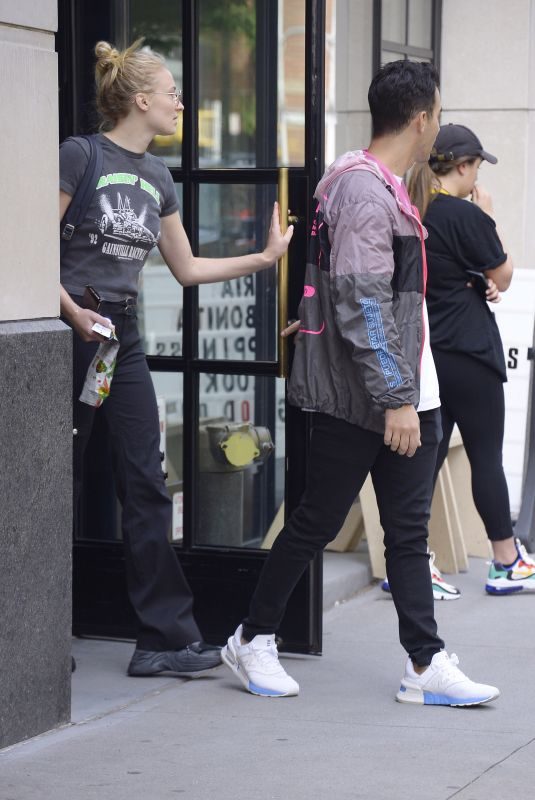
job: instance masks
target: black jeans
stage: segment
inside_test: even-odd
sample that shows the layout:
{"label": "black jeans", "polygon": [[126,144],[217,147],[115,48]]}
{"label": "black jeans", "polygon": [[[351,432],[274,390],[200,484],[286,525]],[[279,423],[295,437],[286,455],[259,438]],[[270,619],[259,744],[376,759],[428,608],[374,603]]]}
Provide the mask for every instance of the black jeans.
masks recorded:
{"label": "black jeans", "polygon": [[243,636],[249,640],[258,634],[272,633],[278,629],[291,593],[312,557],[337,535],[357,494],[370,472],[374,484],[384,536],[387,575],[399,620],[400,642],[417,665],[426,666],[445,645],[437,634],[427,548],[427,525],[429,517],[437,450],[441,435],[440,412],[436,410],[420,413],[422,444],[412,459],[396,454],[384,445],[383,436],[324,414],[314,414],[306,488],[300,504],[292,514],[274,543],[263,569],[244,624]]}
{"label": "black jeans", "polygon": [[[155,392],[139,336],[135,314],[126,316],[118,304],[102,303],[99,313],[113,321],[120,344],[110,395],[98,410],[78,400],[89,365],[98,347],[97,343],[85,343],[73,332],[73,423],[75,430],[73,460],[75,532],[79,521],[84,454],[96,413],[105,415],[109,431],[116,488],[122,507],[122,529],[125,552],[129,596],[139,621],[138,648],[146,650],[161,650],[179,649],[202,638],[191,610],[193,603],[191,592],[168,538],[172,520],[172,504],[166,487],[160,459],[160,430]],[[81,298],[74,297],[76,302],[81,303]]]}
{"label": "black jeans", "polygon": [[434,349],[433,353],[440,387],[442,423],[444,437],[439,447],[435,480],[446,457],[454,424],[458,425],[471,468],[473,500],[483,522],[490,541],[504,540],[513,536],[508,489],[504,472],[502,457],[505,411],[503,383],[497,372],[471,356],[462,353],[441,351]]}

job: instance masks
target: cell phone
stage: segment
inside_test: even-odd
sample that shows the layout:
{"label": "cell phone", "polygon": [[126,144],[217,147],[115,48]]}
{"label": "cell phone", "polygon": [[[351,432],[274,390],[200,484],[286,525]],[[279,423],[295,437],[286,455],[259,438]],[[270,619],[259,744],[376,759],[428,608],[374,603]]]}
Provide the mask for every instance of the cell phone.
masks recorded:
{"label": "cell phone", "polygon": [[474,270],[465,270],[471,277],[471,282],[473,287],[481,297],[485,300],[487,299],[486,292],[489,287],[488,281],[486,277],[483,272],[478,271]]}
{"label": "cell phone", "polygon": [[100,324],[101,323],[96,323],[92,326],[92,330],[102,336],[108,339],[112,337],[113,330]]}
{"label": "cell phone", "polygon": [[97,291],[90,285],[86,285],[82,299],[82,307],[98,312],[101,302],[101,298]]}

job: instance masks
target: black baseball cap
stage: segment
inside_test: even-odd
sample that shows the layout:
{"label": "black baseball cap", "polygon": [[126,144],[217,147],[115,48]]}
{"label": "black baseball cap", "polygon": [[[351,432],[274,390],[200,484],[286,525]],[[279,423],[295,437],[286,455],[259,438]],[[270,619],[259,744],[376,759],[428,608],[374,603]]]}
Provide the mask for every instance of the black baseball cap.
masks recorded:
{"label": "black baseball cap", "polygon": [[478,138],[470,129],[463,125],[450,123],[446,125],[441,126],[433,147],[429,160],[432,163],[451,161],[463,157],[471,157],[478,156],[492,164],[496,164],[498,160],[495,156],[489,153],[483,149],[481,142]]}

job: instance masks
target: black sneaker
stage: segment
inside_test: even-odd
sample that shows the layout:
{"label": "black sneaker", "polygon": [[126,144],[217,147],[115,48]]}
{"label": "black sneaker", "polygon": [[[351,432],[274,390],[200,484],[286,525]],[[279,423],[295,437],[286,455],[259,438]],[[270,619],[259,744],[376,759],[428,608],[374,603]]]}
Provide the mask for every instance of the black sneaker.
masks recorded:
{"label": "black sneaker", "polygon": [[128,668],[128,676],[152,676],[163,673],[170,673],[182,677],[200,677],[210,671],[215,669],[221,665],[221,647],[210,645],[204,642],[195,642],[180,650],[172,651],[148,651],[137,649],[135,650]]}

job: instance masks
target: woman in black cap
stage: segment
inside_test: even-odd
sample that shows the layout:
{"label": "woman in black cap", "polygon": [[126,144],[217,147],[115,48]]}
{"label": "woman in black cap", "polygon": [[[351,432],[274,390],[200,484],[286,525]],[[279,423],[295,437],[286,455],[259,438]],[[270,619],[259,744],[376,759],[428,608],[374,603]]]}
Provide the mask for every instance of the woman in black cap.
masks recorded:
{"label": "woman in black cap", "polygon": [[484,150],[478,137],[465,126],[450,124],[441,127],[429,162],[413,168],[408,187],[411,198],[418,208],[429,235],[426,244],[428,271],[426,295],[430,326],[431,344],[440,386],[443,433],[436,466],[435,480],[446,457],[454,423],[458,424],[471,467],[473,498],[492,545],[494,557],[486,583],[486,591],[492,594],[507,594],[535,590],[535,563],[513,535],[508,492],[502,462],[504,423],[504,400],[503,383],[507,378],[502,342],[494,316],[486,302],[497,302],[512,280],[513,265],[496,227],[491,196],[477,182],[478,170],[483,160],[496,165],[497,158]]}

